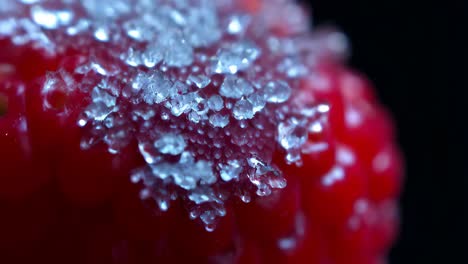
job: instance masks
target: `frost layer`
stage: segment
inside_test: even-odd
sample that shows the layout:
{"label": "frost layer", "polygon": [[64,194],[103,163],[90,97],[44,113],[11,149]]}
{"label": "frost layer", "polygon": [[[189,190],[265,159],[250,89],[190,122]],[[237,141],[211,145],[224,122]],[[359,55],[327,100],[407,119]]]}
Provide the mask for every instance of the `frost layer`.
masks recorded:
{"label": "frost layer", "polygon": [[[42,92],[50,92],[58,85],[65,85],[72,91],[77,89],[90,95],[90,103],[84,110],[76,124],[87,132],[81,143],[82,148],[92,148],[95,143],[105,141],[110,153],[117,155],[132,141],[137,142],[139,152],[146,162],[145,166],[134,170],[130,178],[135,183],[142,182],[145,187],[141,192],[141,199],[154,199],[162,211],[168,210],[172,201],[179,198],[185,201],[191,218],[201,220],[209,231],[214,229],[218,218],[226,214],[224,202],[234,195],[248,203],[253,195],[268,196],[273,189],[286,187],[287,182],[272,159],[274,152],[283,153],[287,163],[301,166],[301,154],[310,133],[321,133],[329,110],[328,106],[301,95],[299,80],[311,72],[319,58],[325,56],[339,57],[345,50],[344,37],[338,33],[310,33],[308,21],[299,7],[290,1],[270,1],[256,12],[248,11],[235,1],[227,0],[212,1],[194,0],[140,0],[26,1],[0,0],[0,37],[8,37],[17,45],[32,44],[52,56],[62,53],[67,49],[87,50],[88,55],[72,72],[62,69],[49,75]],[[283,27],[289,27],[288,34],[284,33]]]}

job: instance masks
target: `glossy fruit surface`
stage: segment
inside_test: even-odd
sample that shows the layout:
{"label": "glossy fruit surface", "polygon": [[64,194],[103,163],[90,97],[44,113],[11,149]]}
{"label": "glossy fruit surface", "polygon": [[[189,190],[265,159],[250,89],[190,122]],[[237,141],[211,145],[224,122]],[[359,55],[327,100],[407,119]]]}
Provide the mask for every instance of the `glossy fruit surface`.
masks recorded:
{"label": "glossy fruit surface", "polygon": [[8,0],[0,10],[0,183],[0,263],[29,263],[38,259],[45,263],[318,263],[382,263],[397,233],[398,213],[396,202],[401,184],[402,160],[395,144],[392,120],[378,102],[369,83],[364,77],[342,65],[347,43],[342,33],[327,30],[309,30],[306,12],[292,1],[190,1],[18,1]]}

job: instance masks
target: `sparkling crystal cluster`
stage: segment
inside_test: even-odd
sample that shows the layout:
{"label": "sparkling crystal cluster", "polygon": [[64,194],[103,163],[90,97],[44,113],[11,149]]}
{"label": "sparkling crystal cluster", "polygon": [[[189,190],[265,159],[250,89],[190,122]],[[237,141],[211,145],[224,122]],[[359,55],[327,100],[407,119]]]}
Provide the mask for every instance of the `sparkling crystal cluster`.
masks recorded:
{"label": "sparkling crystal cluster", "polygon": [[[186,203],[191,219],[200,219],[208,230],[213,230],[218,218],[226,214],[224,203],[232,194],[249,203],[252,195],[268,196],[273,189],[286,187],[286,180],[272,159],[275,151],[283,152],[286,163],[301,166],[301,152],[312,150],[304,148],[310,134],[322,132],[329,106],[303,95],[298,88],[301,78],[309,74],[320,56],[341,56],[346,49],[343,35],[336,33],[322,34],[308,33],[308,21],[296,6],[280,0],[272,0],[267,9],[254,16],[245,10],[234,0],[118,0],[82,1],[60,0],[47,1],[35,0],[0,0],[0,36],[11,38],[15,45],[33,44],[52,56],[65,52],[64,47],[83,47],[88,44],[95,46],[72,72],[62,69],[50,74],[41,92],[49,93],[58,87],[80,90],[91,95],[89,103],[76,122],[87,133],[80,144],[83,149],[92,148],[97,142],[105,142],[109,152],[118,155],[132,142],[137,142],[138,149],[146,164],[134,170],[129,177],[134,183],[143,183],[141,199],[155,199],[160,210],[167,211],[173,199],[181,199]],[[290,14],[280,23],[274,15],[284,11],[285,5]],[[295,34],[282,34],[281,26],[295,28]]]}

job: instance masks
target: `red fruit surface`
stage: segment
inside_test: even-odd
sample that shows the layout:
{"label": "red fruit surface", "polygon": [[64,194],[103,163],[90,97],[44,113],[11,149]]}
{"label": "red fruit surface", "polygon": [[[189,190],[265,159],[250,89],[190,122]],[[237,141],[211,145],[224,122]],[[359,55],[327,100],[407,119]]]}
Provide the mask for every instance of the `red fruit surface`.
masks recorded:
{"label": "red fruit surface", "polygon": [[0,175],[1,182],[0,189],[0,198],[8,200],[19,200],[28,198],[44,184],[50,176],[50,172],[45,164],[42,163],[31,146],[31,139],[28,130],[28,122],[25,116],[24,101],[24,84],[18,81],[6,79],[0,83],[0,95],[4,110],[0,118],[0,143],[2,150],[0,153],[0,158],[2,161],[2,172]]}
{"label": "red fruit surface", "polygon": [[345,148],[347,147],[340,146],[337,153],[337,157],[335,162],[335,166],[331,168],[329,172],[316,179],[303,183],[303,192],[310,192],[310,194],[304,197],[305,209],[311,216],[324,224],[337,225],[342,226],[348,220],[352,213],[356,202],[360,199],[367,196],[368,185],[367,176],[355,154]]}
{"label": "red fruit surface", "polygon": [[245,263],[372,264],[385,263],[386,255],[397,235],[399,220],[397,202],[402,180],[403,160],[395,143],[392,118],[381,105],[365,77],[345,66],[346,42],[342,34],[329,29],[309,31],[307,11],[292,1],[283,0],[229,1],[55,1],[7,1],[0,12],[0,263],[95,263],[134,264],[161,263]]}

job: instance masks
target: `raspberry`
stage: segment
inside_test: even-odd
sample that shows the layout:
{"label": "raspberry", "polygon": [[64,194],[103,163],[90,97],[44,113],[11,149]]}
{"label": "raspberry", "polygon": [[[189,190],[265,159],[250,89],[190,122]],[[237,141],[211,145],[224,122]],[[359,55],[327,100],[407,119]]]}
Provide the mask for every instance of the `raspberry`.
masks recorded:
{"label": "raspberry", "polygon": [[24,101],[24,83],[6,79],[0,85],[0,103],[2,106],[2,114],[0,118],[0,129],[1,133],[0,142],[3,151],[0,153],[0,157],[2,161],[2,173],[0,177],[2,183],[0,187],[0,198],[9,200],[25,199],[33,193],[50,177],[50,173],[44,164],[42,164],[36,155],[35,151],[31,149],[27,123],[25,116]]}
{"label": "raspberry", "polygon": [[263,263],[381,263],[396,236],[398,221],[396,202],[401,182],[402,160],[395,144],[391,118],[379,104],[369,82],[361,75],[342,65],[347,43],[342,34],[330,29],[309,30],[306,10],[288,0],[258,1],[141,0],[95,1],[7,1],[0,8],[0,46],[4,52],[0,56],[0,157],[3,161],[0,189],[0,208],[5,216],[0,221],[0,255],[3,262],[27,263],[36,260],[53,263]]}

